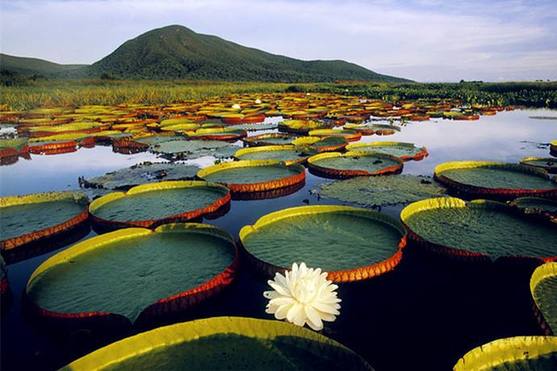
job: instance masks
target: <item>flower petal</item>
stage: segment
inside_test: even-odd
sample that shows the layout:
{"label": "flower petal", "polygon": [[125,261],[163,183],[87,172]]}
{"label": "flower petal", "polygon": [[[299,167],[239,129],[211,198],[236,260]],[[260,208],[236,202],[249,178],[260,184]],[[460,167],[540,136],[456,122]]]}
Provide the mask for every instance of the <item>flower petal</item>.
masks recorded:
{"label": "flower petal", "polygon": [[323,328],[323,324],[319,314],[314,308],[308,305],[307,304],[304,308],[305,313],[309,321],[308,320],[308,325],[313,329],[317,331],[321,330]]}

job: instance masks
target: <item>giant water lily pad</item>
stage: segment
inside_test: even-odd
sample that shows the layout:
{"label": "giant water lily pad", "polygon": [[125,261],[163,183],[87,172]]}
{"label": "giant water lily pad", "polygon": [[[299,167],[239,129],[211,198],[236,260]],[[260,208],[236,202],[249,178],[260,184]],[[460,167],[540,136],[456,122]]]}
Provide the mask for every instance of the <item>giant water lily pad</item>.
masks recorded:
{"label": "giant water lily pad", "polygon": [[240,124],[227,126],[228,129],[235,130],[255,131],[264,130],[270,130],[275,129],[278,127],[278,123],[260,123],[252,124],[254,123],[250,123],[246,124]]}
{"label": "giant water lily pad", "polygon": [[548,325],[552,334],[557,334],[557,263],[553,262],[539,266],[534,272],[530,281],[530,287],[532,295],[537,307],[543,315],[544,322]]}
{"label": "giant water lily pad", "polygon": [[278,128],[283,131],[295,133],[307,133],[312,130],[319,129],[324,129],[329,128],[333,126],[333,124],[320,121],[302,120],[284,120],[278,124]]}
{"label": "giant water lily pad", "polygon": [[150,146],[150,148],[153,152],[162,154],[172,158],[187,159],[194,159],[206,156],[213,156],[219,158],[224,158],[231,157],[238,148],[238,147],[222,141],[190,140],[174,140]]}
{"label": "giant water lily pad", "polygon": [[227,128],[217,127],[215,128],[200,128],[193,132],[187,132],[188,137],[192,139],[211,140],[222,140],[226,141],[237,140],[247,136],[246,130],[242,130]]}
{"label": "giant water lily pad", "polygon": [[478,200],[467,202],[457,198],[448,197],[427,199],[413,203],[402,210],[401,218],[411,232],[410,236],[418,243],[428,248],[443,254],[458,256],[495,259],[501,257],[525,257],[552,260],[557,256],[557,229],[553,226],[535,221],[514,212],[512,207],[495,201]]}
{"label": "giant water lily pad", "polygon": [[28,138],[0,138],[0,148],[11,148],[20,151],[26,147],[28,142]]}
{"label": "giant water lily pad", "polygon": [[243,227],[240,233],[240,239],[250,260],[257,269],[268,274],[283,270],[294,262],[304,262],[309,266],[318,267],[329,273],[329,279],[339,282],[359,280],[379,275],[394,268],[401,259],[405,240],[401,239],[405,233],[403,228],[397,221],[377,212],[365,209],[343,206],[307,206],[290,208],[268,214],[261,218],[253,225]]}
{"label": "giant water lily pad", "polygon": [[457,161],[438,164],[434,171],[436,179],[450,188],[471,196],[487,196],[506,199],[527,196],[533,196],[557,198],[557,182],[553,179],[543,170],[524,165],[483,161]]}
{"label": "giant water lily pad", "polygon": [[89,207],[89,211],[96,223],[120,227],[129,226],[135,226],[148,227],[165,222],[186,221],[213,213],[230,202],[230,194],[228,189],[218,184],[199,181],[167,181],[158,183],[147,184],[134,187],[126,192],[114,192],[94,200]]}
{"label": "giant water lily pad", "polygon": [[88,216],[87,210],[88,200],[84,194],[77,192],[53,192],[49,193],[42,193],[19,196],[4,197],[0,198],[0,233],[1,237],[0,248],[4,250],[8,250],[55,235],[72,228],[85,221]]}
{"label": "giant water lily pad", "polygon": [[549,371],[554,370],[557,362],[557,337],[549,336],[519,336],[515,337],[499,339],[480,346],[473,349],[460,358],[454,368],[455,371],[500,370],[528,370]]}
{"label": "giant water lily pad", "polygon": [[300,147],[304,153],[313,154],[324,152],[328,152],[337,151],[343,150],[347,145],[348,141],[345,137],[341,136],[331,136],[326,138],[318,137],[301,137],[293,140],[293,144]]}
{"label": "giant water lily pad", "polygon": [[87,179],[83,181],[85,187],[109,189],[123,189],[142,184],[161,181],[193,179],[199,169],[198,166],[173,163],[155,163],[145,162],[130,167],[107,173],[101,176]]}
{"label": "giant water lily pad", "polygon": [[355,203],[367,207],[392,205],[416,201],[428,198],[441,196],[445,193],[444,189],[433,182],[431,178],[421,176],[405,175],[394,175],[382,177],[356,177],[351,179],[341,180],[322,185],[320,189],[316,190],[321,197],[336,199],[345,202]]}
{"label": "giant water lily pad", "polygon": [[548,158],[528,157],[524,157],[520,162],[521,164],[538,168],[548,171],[550,173],[557,173],[557,159],[553,158]]}
{"label": "giant water lily pad", "polygon": [[331,152],[314,155],[307,160],[309,169],[319,175],[336,178],[344,178],[358,176],[363,176],[389,174],[401,172],[404,164],[400,158],[384,154],[360,152],[351,151],[343,154],[339,152]]}
{"label": "giant water lily pad", "polygon": [[184,136],[176,135],[160,135],[148,134],[150,135],[145,135],[133,138],[133,140],[139,143],[144,144],[151,146],[155,146],[167,142],[179,140],[185,140]]}
{"label": "giant water lily pad", "polygon": [[536,197],[522,197],[516,199],[511,202],[511,204],[519,209],[527,215],[538,216],[549,220],[553,220],[557,221],[557,201]]}
{"label": "giant water lily pad", "polygon": [[363,136],[359,132],[352,130],[327,129],[326,129],[319,129],[315,130],[308,131],[308,136],[327,137],[331,137],[340,136],[345,138],[349,141],[357,141]]}
{"label": "giant water lily pad", "polygon": [[299,163],[304,162],[308,156],[304,154],[292,145],[283,145],[281,146],[261,146],[249,148],[244,148],[237,151],[234,156],[237,160],[275,160],[284,162],[288,164]]}
{"label": "giant water lily pad", "polygon": [[63,370],[86,370],[94,368],[100,370],[159,369],[174,370],[186,368],[190,370],[300,370],[317,369],[325,371],[342,369],[355,370],[372,370],[365,360],[339,343],[315,332],[283,322],[237,317],[216,317],[187,322],[159,328],[133,336],[109,345],[79,359],[67,366]]}
{"label": "giant water lily pad", "polygon": [[428,153],[425,147],[419,147],[412,143],[396,142],[386,142],[380,142],[358,143],[350,144],[345,148],[350,151],[373,152],[385,153],[400,158],[405,161],[412,160],[420,160],[427,156]]}
{"label": "giant water lily pad", "polygon": [[266,133],[268,134],[263,134],[251,136],[246,138],[242,138],[243,142],[249,146],[255,146],[278,145],[284,145],[291,144],[296,137],[296,136],[290,134],[282,133]]}
{"label": "giant water lily pad", "polygon": [[305,181],[305,169],[300,164],[289,165],[273,160],[245,160],[233,162],[223,163],[205,168],[199,171],[197,175],[198,177],[207,181],[225,184],[232,192],[262,192],[297,185]]}
{"label": "giant water lily pad", "polygon": [[186,308],[194,302],[215,294],[217,290],[231,283],[235,258],[235,249],[233,240],[227,233],[209,225],[192,223],[188,224],[167,224],[152,230],[140,228],[125,229],[97,236],[81,242],[49,258],[34,271],[26,287],[26,296],[38,310],[39,315],[64,319],[113,315],[122,316],[133,322],[141,315],[156,315]]}

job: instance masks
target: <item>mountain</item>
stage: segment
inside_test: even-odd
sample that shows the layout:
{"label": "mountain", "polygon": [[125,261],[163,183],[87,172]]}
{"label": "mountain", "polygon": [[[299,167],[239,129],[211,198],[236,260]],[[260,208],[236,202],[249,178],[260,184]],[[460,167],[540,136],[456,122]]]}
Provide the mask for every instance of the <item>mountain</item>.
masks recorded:
{"label": "mountain", "polygon": [[370,81],[403,82],[407,80],[376,73],[358,65],[340,60],[325,60],[304,61],[279,55],[272,54],[256,49],[247,47],[210,35],[199,34],[183,26],[172,25],[147,32],[124,43],[109,55],[89,66],[77,65],[61,65],[37,59],[25,58],[2,55],[0,61],[0,69],[29,74],[35,73],[56,77],[109,77],[123,79],[187,79],[210,80],[250,81],[319,82],[342,80],[363,80]]}
{"label": "mountain", "polygon": [[76,64],[69,65],[59,64],[36,58],[18,57],[0,53],[0,70],[8,71],[23,75],[40,75],[46,77],[59,77],[69,75],[76,75],[85,72],[85,69],[89,66]]}

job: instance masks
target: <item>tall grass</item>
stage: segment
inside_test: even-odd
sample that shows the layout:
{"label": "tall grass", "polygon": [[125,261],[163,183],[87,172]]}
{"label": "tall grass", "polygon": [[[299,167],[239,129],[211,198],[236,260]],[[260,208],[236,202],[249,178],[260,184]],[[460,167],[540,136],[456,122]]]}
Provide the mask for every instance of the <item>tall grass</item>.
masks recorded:
{"label": "tall grass", "polygon": [[[89,80],[53,80],[51,81],[41,81],[19,86],[3,87],[0,96],[0,104],[4,109],[17,110],[27,110],[38,107],[72,107],[84,105],[150,104],[169,104],[231,94],[285,92],[292,84],[280,83],[241,82],[236,83],[228,82],[178,81],[113,81]],[[302,84],[309,88],[313,84]]]}
{"label": "tall grass", "polygon": [[557,82],[477,83],[367,83],[363,82],[315,83],[302,83],[294,85],[286,83],[250,82],[186,81],[143,81],[69,80],[29,81],[26,85],[1,87],[0,96],[0,110],[27,110],[38,107],[72,107],[84,105],[153,104],[168,104],[233,94],[254,93],[267,93],[291,91],[315,91],[384,99],[393,102],[409,99],[442,99],[451,98],[460,100],[466,103],[477,103],[493,105],[519,105],[531,107],[542,107],[557,108]]}

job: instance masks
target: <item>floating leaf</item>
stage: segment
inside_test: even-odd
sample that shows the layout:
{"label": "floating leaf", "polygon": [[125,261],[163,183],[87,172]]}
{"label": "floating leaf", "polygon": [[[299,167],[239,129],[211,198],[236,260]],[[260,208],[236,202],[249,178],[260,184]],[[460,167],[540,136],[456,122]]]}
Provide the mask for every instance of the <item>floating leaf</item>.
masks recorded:
{"label": "floating leaf", "polygon": [[336,199],[345,202],[355,203],[367,207],[391,205],[412,202],[433,197],[441,196],[446,192],[443,188],[434,183],[432,179],[427,177],[408,175],[394,175],[382,177],[358,177],[350,179],[342,180],[322,185],[320,189],[316,190],[322,197]]}

